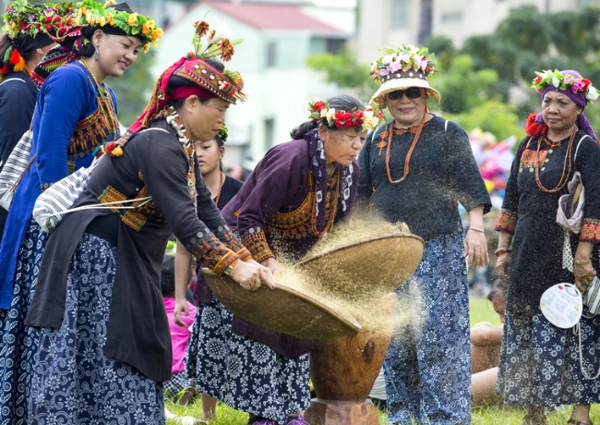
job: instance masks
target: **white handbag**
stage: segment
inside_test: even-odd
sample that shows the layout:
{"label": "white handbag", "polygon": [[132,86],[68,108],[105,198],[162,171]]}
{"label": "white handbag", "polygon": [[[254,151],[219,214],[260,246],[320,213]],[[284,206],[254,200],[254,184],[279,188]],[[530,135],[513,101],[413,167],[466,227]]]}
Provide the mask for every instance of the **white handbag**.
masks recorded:
{"label": "white handbag", "polygon": [[0,173],[0,206],[8,211],[12,202],[16,188],[24,175],[35,159],[35,155],[30,159],[32,140],[32,130],[27,130],[19,140],[10,154]]}

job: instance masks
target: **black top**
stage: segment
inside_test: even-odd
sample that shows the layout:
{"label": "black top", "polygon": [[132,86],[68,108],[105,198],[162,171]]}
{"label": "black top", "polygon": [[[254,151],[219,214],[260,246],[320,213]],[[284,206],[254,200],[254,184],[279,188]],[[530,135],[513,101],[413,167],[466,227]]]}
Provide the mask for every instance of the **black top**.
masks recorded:
{"label": "black top", "polygon": [[237,193],[244,183],[241,181],[226,175],[225,180],[222,187],[220,192],[219,201],[217,205],[221,211],[225,206]]}
{"label": "black top", "polygon": [[36,102],[36,98],[38,91],[27,74],[24,72],[19,72],[8,75],[0,84],[0,159],[2,163],[0,166],[0,171],[20,138],[29,128]]}
{"label": "black top", "polygon": [[[122,157],[104,157],[96,168],[85,191],[73,206],[96,204],[110,186],[131,199],[146,191],[152,196],[152,202],[134,210],[120,210],[117,231],[117,261],[105,351],[107,357],[130,364],[151,379],[161,382],[171,378],[171,349],[169,328],[162,298],[160,284],[161,264],[171,230],[190,252],[202,261],[205,266],[221,274],[225,267],[235,260],[250,255],[227,227],[196,166],[197,206],[195,210],[187,182],[189,160],[174,131],[165,121],[153,122],[153,126],[167,130],[141,131],[126,144]],[[60,328],[64,315],[67,275],[71,258],[83,234],[90,223],[98,217],[118,214],[104,209],[91,209],[67,214],[54,232],[50,235],[43,255],[37,287],[26,322],[27,326]]]}
{"label": "black top", "polygon": [[[556,223],[556,219],[559,197],[568,192],[567,185],[555,193],[547,193],[540,189],[535,179],[535,167],[538,142],[538,138],[533,138],[527,147],[530,137],[528,136],[522,140],[514,158],[503,202],[502,211],[495,229],[514,234],[511,259],[511,269],[507,297],[507,310],[514,315],[539,313],[540,298],[545,290],[551,286],[563,282],[574,283],[573,273],[562,267],[564,234],[562,227]],[[595,140],[579,131],[574,140],[572,155],[575,159],[573,168],[568,176],[569,181],[575,171],[580,171],[585,193],[584,220],[581,235],[572,237],[571,246],[575,253],[578,239],[596,243],[600,241],[600,174],[598,167],[600,160],[600,147]],[[552,147],[544,142],[540,144],[539,163],[543,164],[539,172],[540,183],[547,189],[552,189],[557,185],[563,172],[568,142],[567,137],[557,146]],[[575,157],[578,143],[579,148]]]}
{"label": "black top", "polygon": [[378,129],[367,137],[367,141],[359,157],[360,174],[358,191],[361,208],[368,206],[382,213],[384,218],[392,222],[405,222],[413,233],[428,241],[443,235],[456,233],[461,230],[461,222],[457,206],[458,201],[469,211],[478,206],[483,206],[485,214],[491,209],[491,202],[472,152],[467,135],[459,126],[434,115],[430,121],[426,122],[410,160],[410,170],[406,180],[395,185],[389,182],[386,167],[386,151],[391,148],[389,166],[393,180],[398,180],[403,176],[405,159],[414,137],[414,133],[394,134],[391,145],[387,147],[390,125]]}

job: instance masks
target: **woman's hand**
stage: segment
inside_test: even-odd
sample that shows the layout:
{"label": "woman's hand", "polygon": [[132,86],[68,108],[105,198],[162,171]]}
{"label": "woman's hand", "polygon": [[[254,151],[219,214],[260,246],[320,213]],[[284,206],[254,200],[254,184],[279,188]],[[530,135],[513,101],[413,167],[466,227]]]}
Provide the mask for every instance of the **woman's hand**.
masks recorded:
{"label": "woman's hand", "polygon": [[483,232],[471,230],[467,231],[465,239],[465,253],[468,258],[468,266],[474,265],[476,267],[481,267],[486,266],[489,261],[489,256],[485,236]]}
{"label": "woman's hand", "polygon": [[575,263],[573,268],[575,283],[578,289],[583,293],[587,292],[589,285],[594,278],[597,274],[596,270],[595,270],[590,262],[586,264],[577,264]]}
{"label": "woman's hand", "polygon": [[511,255],[509,252],[505,252],[500,254],[496,262],[496,271],[499,278],[504,282],[508,282],[510,273],[511,259]]}
{"label": "woman's hand", "polygon": [[178,326],[185,327],[185,323],[181,320],[181,313],[184,313],[187,318],[191,317],[190,316],[187,303],[187,301],[184,297],[183,299],[177,298],[176,303],[176,305],[173,313],[175,322]]}
{"label": "woman's hand", "polygon": [[253,261],[251,262],[238,261],[233,268],[230,277],[241,285],[245,289],[251,291],[258,290],[263,283],[273,290],[276,286],[273,279],[273,275],[270,269]]}
{"label": "woman's hand", "polygon": [[259,263],[266,267],[270,269],[273,274],[275,274],[278,268],[278,264],[275,258],[271,257]]}

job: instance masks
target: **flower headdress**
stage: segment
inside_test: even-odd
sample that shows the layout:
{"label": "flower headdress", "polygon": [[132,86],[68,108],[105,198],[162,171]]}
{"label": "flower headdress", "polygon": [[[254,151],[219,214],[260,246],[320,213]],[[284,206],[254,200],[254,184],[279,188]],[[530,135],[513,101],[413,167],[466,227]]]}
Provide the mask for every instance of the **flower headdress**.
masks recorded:
{"label": "flower headdress", "polygon": [[569,90],[574,94],[580,94],[584,97],[586,104],[592,104],[598,97],[597,89],[593,86],[591,81],[580,76],[574,75],[570,72],[562,72],[556,69],[554,71],[550,70],[546,70],[541,72],[536,72],[537,77],[533,81],[531,87],[535,89],[540,94],[544,93],[545,89],[552,85],[557,90],[564,91]]}
{"label": "flower headdress", "polygon": [[115,0],[109,0],[103,5],[92,0],[84,0],[78,4],[77,22],[80,26],[98,26],[102,27],[108,25],[120,29],[128,35],[140,38],[145,52],[149,50],[152,45],[158,45],[163,34],[163,30],[159,28],[153,20],[138,13],[129,13],[123,10],[117,10],[107,7],[113,4],[117,4]]}
{"label": "flower headdress", "polygon": [[219,70],[205,60],[218,57],[225,61],[230,60],[234,53],[234,46],[242,42],[242,39],[231,41],[225,36],[231,32],[226,25],[222,24],[217,30],[210,30],[209,24],[204,21],[198,21],[193,24],[195,30],[192,42],[194,50],[177,61],[161,74],[155,85],[148,104],[140,116],[129,128],[125,138],[129,137],[142,129],[147,128],[152,120],[157,119],[163,116],[163,112],[170,101],[174,100],[174,95],[166,89],[174,85],[173,81],[177,79],[178,85],[196,87],[233,104],[238,100],[244,102],[247,97],[243,91],[243,79],[237,71],[227,69]]}
{"label": "flower headdress", "polygon": [[74,20],[76,7],[73,3],[63,3],[53,4],[49,3],[39,7],[30,4],[25,0],[15,0],[7,4],[4,16],[4,23],[2,30],[12,39],[24,36],[29,36],[34,38],[41,34],[45,34],[53,40],[57,42],[64,38],[72,27],[75,26]]}
{"label": "flower headdress", "polygon": [[308,110],[312,113],[308,116],[314,121],[321,121],[326,124],[328,128],[354,128],[358,131],[370,130],[378,126],[383,117],[382,112],[376,107],[368,107],[363,110],[359,108],[355,108],[350,111],[337,110],[330,107],[328,103],[323,101],[317,101],[313,103],[309,102]]}
{"label": "flower headdress", "polygon": [[387,93],[412,87],[418,87],[425,88],[429,96],[439,103],[440,99],[440,94],[434,89],[430,87],[427,80],[430,75],[437,71],[435,68],[435,55],[429,52],[427,47],[419,48],[409,44],[404,44],[398,48],[387,47],[379,50],[384,50],[385,54],[374,61],[371,65],[371,71],[374,81],[381,81],[382,84],[369,103],[376,102],[382,110],[387,106]]}

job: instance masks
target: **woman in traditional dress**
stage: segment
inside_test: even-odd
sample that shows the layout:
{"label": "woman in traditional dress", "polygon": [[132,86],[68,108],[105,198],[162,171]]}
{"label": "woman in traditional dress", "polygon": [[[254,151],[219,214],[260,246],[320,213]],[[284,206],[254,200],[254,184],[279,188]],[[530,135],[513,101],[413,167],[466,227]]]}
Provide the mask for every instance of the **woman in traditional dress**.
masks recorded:
{"label": "woman in traditional dress", "polygon": [[[220,210],[232,199],[242,186],[242,182],[225,174],[221,163],[225,153],[225,144],[228,134],[227,128],[224,123],[215,139],[207,141],[196,141],[195,146],[195,151],[201,173],[215,203]],[[194,323],[192,334],[188,346],[186,358],[186,375],[191,383],[195,384],[198,375],[204,372],[196,366],[198,359],[197,349],[200,336],[200,319]],[[191,255],[178,240],[176,247],[176,258],[175,262],[176,280],[180,281],[179,285],[183,286],[191,281]],[[200,316],[204,305],[210,303],[210,291],[206,281],[200,271],[201,266],[198,262],[196,272],[196,284],[194,288],[194,299],[200,307],[197,311],[197,315]],[[203,412],[201,420],[211,420],[216,418],[216,411],[217,399],[205,394],[201,394]]]}
{"label": "woman in traditional dress", "polygon": [[[399,48],[390,49],[372,64],[372,74],[383,83],[371,99],[382,108],[387,108],[394,119],[391,123],[371,134],[359,159],[360,168],[359,197],[361,205],[375,210],[390,222],[406,222],[412,233],[423,238],[426,244],[422,260],[412,278],[395,292],[404,300],[403,294],[420,292],[425,307],[415,319],[421,326],[412,326],[392,338],[384,364],[389,421],[396,424],[421,423],[450,425],[470,423],[471,411],[470,383],[471,374],[468,289],[466,260],[477,267],[487,264],[488,257],[482,217],[492,206],[465,133],[458,125],[428,112],[427,97],[439,102],[440,94],[429,85],[427,77],[436,70],[427,49],[404,44]],[[462,204],[468,212],[469,229],[464,236],[457,204]]]}
{"label": "woman in traditional dress", "polygon": [[[272,148],[258,164],[237,194],[223,210],[223,216],[231,227],[236,230],[256,261],[275,271],[277,267],[277,258],[291,260],[301,257],[337,222],[348,215],[355,203],[358,172],[355,160],[363,145],[368,130],[376,125],[379,119],[370,108],[366,110],[361,102],[350,96],[336,96],[327,103],[320,101],[311,105],[311,120],[291,132],[294,140]],[[197,388],[202,392],[214,397],[235,408],[250,413],[249,424],[262,425],[284,424],[301,425],[306,423],[298,414],[310,405],[308,353],[310,342],[262,328],[233,315],[212,294],[209,305],[204,306],[201,317],[197,364]]]}
{"label": "woman in traditional dress", "polygon": [[148,106],[119,143],[108,145],[109,157],[103,158],[94,171],[86,190],[73,207],[130,199],[134,209],[91,209],[67,214],[50,237],[42,261],[39,280],[26,324],[40,329],[40,348],[33,378],[30,411],[33,422],[44,423],[58,416],[64,424],[100,422],[110,424],[125,423],[151,425],[164,423],[163,382],[170,378],[172,365],[169,329],[161,294],[160,269],[168,239],[172,231],[189,251],[217,274],[227,274],[247,289],[273,284],[270,270],[251,260],[251,256],[226,225],[195,165],[193,140],[211,140],[217,134],[229,105],[244,99],[239,74],[223,68],[221,62],[195,57],[181,59],[166,70],[157,82]]}
{"label": "woman in traditional dress", "polygon": [[[2,373],[0,391],[4,397],[15,397],[21,412],[27,401],[33,357],[37,351],[38,333],[23,326],[37,280],[41,255],[44,249],[47,236],[32,218],[32,210],[36,199],[43,190],[80,167],[89,165],[93,157],[92,151],[103,143],[118,138],[119,132],[114,94],[104,81],[107,76],[120,77],[127,67],[135,62],[139,51],[154,42],[152,34],[157,35],[159,31],[151,20],[133,12],[124,3],[107,9],[91,0],[86,0],[78,6],[80,17],[78,23],[82,24],[81,36],[74,38],[69,57],[72,62],[54,71],[43,85],[39,93],[33,117],[32,164],[18,186],[8,216],[0,251],[0,310],[4,311],[0,331],[4,351],[0,361],[11,371]],[[11,409],[6,413],[27,421],[26,415],[21,416]],[[145,26],[152,29],[144,35],[142,30]],[[127,30],[121,29],[125,21]]]}
{"label": "woman in traditional dress", "polygon": [[[600,363],[600,327],[597,319],[587,318],[587,309],[579,321],[582,349],[572,329],[561,329],[550,323],[540,310],[540,298],[546,289],[561,282],[574,282],[583,293],[599,268],[593,246],[600,241],[600,173],[598,169],[600,150],[596,136],[584,114],[584,108],[597,99],[596,87],[574,71],[540,71],[531,86],[541,94],[541,113],[530,115],[526,128],[526,137],[521,141],[513,162],[500,215],[496,227],[499,233],[497,270],[499,277],[508,281],[507,307],[501,351],[497,390],[506,403],[527,407],[524,425],[546,424],[545,407],[575,405],[568,424],[589,425],[590,404],[600,403],[600,380],[586,378],[596,376]],[[565,244],[565,230],[556,222],[559,197],[569,191],[566,183],[579,171],[585,192],[585,203],[580,235],[571,236],[570,247]],[[563,261],[568,258],[573,267],[570,272]]]}

